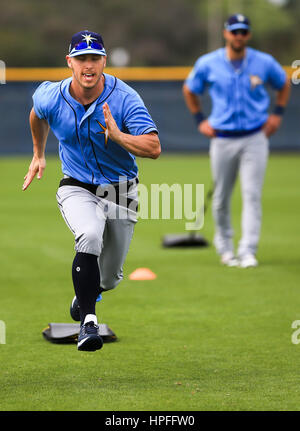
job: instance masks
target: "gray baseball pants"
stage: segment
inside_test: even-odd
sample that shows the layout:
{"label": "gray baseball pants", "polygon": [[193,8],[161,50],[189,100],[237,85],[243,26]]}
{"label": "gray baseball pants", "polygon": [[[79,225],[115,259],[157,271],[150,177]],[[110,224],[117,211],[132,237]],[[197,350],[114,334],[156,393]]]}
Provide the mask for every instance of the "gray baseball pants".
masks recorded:
{"label": "gray baseball pants", "polygon": [[[62,215],[67,225],[73,234],[75,239],[75,248],[76,252],[93,254],[98,256],[98,262],[100,273],[100,287],[105,290],[110,290],[116,287],[123,278],[123,265],[129,249],[133,234],[136,221],[136,213],[105,199],[100,198],[89,191],[83,188],[76,186],[64,185],[58,189],[56,197]],[[127,196],[137,200],[137,186],[133,186]]]}
{"label": "gray baseball pants", "polygon": [[261,204],[262,189],[269,151],[268,146],[268,140],[263,131],[245,137],[237,138],[212,138],[210,146],[210,155],[212,174],[215,187],[213,196],[212,209],[215,222],[215,229],[214,244],[218,253],[222,254],[229,251],[234,252],[233,237],[233,231],[231,223],[231,216],[230,205],[233,188],[239,173],[240,177],[241,188],[243,207],[241,224],[242,234],[237,253],[240,257],[247,254],[256,254],[260,235],[262,213]]}

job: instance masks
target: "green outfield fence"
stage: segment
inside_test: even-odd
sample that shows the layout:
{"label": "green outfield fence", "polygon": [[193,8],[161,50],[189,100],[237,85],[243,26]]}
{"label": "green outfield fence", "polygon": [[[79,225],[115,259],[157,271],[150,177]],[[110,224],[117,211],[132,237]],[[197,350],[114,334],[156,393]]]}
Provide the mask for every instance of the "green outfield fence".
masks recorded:
{"label": "green outfield fence", "polygon": [[[106,72],[114,75],[126,82],[139,92],[158,127],[163,150],[169,152],[183,152],[202,151],[207,152],[209,145],[209,141],[197,132],[194,122],[185,105],[182,94],[182,84],[192,67],[171,67],[133,68],[107,68]],[[31,153],[32,149],[31,137],[28,122],[28,117],[32,104],[32,94],[40,83],[45,80],[57,81],[70,77],[70,68],[53,68],[49,69],[33,68],[6,68],[6,84],[0,85],[0,154],[22,154]],[[270,151],[300,151],[299,131],[300,109],[300,85],[293,84],[290,101],[285,114],[282,127],[270,140]],[[54,135],[50,133],[47,146],[47,153],[57,154],[58,146]],[[204,110],[207,114],[210,109],[209,95],[205,95],[203,99]],[[284,67],[291,78],[294,68]],[[270,92],[272,104],[274,100],[274,93]]]}

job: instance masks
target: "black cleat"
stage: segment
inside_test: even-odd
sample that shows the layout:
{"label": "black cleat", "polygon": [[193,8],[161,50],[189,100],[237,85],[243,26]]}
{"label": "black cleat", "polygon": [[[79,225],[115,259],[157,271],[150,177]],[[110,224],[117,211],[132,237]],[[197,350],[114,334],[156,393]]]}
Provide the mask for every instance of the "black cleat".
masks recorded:
{"label": "black cleat", "polygon": [[[79,321],[81,320],[80,315],[80,309],[78,301],[76,296],[74,296],[70,308],[70,314],[73,320],[75,321]],[[97,297],[96,302],[99,302],[102,298],[101,292]]]}
{"label": "black cleat", "polygon": [[80,333],[79,333],[77,346],[78,350],[85,351],[93,351],[101,349],[103,345],[103,341],[100,335],[99,334],[99,327],[92,321],[81,325],[80,329]]}
{"label": "black cleat", "polygon": [[80,321],[80,310],[77,298],[75,295],[74,297],[71,304],[70,309],[70,314],[73,320],[76,321]]}

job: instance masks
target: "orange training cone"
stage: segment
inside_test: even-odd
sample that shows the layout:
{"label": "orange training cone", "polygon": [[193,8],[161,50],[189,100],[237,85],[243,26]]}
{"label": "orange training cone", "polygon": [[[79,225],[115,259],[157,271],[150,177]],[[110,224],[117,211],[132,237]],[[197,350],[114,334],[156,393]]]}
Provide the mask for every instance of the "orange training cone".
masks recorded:
{"label": "orange training cone", "polygon": [[157,278],[156,274],[149,269],[147,268],[138,268],[130,274],[129,279],[132,280],[152,280]]}

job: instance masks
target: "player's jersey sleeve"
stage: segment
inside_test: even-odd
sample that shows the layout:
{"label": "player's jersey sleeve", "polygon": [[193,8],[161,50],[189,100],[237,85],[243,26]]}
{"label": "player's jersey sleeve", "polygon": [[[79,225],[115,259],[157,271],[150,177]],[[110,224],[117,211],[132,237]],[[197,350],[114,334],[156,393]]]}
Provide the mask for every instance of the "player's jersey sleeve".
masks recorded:
{"label": "player's jersey sleeve", "polygon": [[268,81],[271,86],[276,90],[280,90],[284,85],[286,81],[286,73],[280,64],[271,56],[269,56],[269,64]]}
{"label": "player's jersey sleeve", "polygon": [[201,57],[196,61],[196,62],[193,68],[189,74],[185,82],[189,89],[192,93],[201,94],[204,92],[207,82],[207,68],[205,63]]}
{"label": "player's jersey sleeve", "polygon": [[136,92],[131,92],[125,99],[123,109],[123,124],[126,131],[133,135],[139,135],[146,134],[152,132],[158,133],[158,130],[147,109],[144,104],[143,100],[141,98]]}
{"label": "player's jersey sleeve", "polygon": [[37,88],[32,97],[33,99],[33,107],[36,114],[40,119],[48,119],[48,103],[49,101],[48,88],[51,83],[49,81],[45,81]]}

